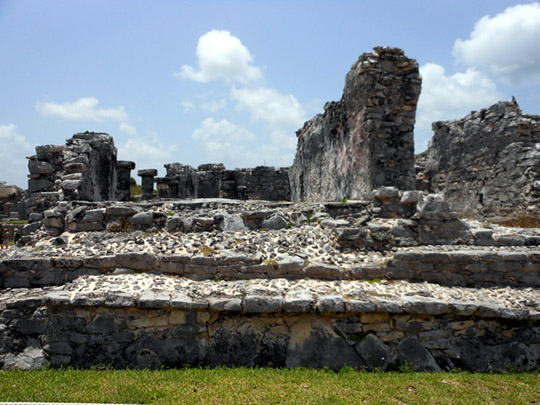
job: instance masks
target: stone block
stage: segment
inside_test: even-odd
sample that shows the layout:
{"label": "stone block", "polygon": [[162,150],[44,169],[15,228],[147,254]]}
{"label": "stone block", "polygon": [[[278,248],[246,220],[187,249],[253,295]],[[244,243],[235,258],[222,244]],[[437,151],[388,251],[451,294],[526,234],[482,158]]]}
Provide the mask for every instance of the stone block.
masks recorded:
{"label": "stone block", "polygon": [[250,313],[266,313],[279,312],[281,309],[283,298],[280,296],[254,295],[246,295],[244,301],[244,311]]}
{"label": "stone block", "polygon": [[345,308],[346,312],[355,313],[365,313],[374,312],[378,309],[375,302],[359,300],[345,298],[344,302],[345,304]]}
{"label": "stone block", "polygon": [[107,316],[99,314],[87,325],[86,329],[87,333],[96,334],[110,334],[116,331],[115,318],[111,316]]}
{"label": "stone block", "polygon": [[151,291],[145,291],[139,298],[138,302],[141,307],[146,308],[164,308],[169,306],[170,302],[170,295],[166,293],[157,292]]}
{"label": "stone block", "polygon": [[400,363],[409,365],[413,371],[422,371],[435,372],[442,371],[431,354],[422,344],[417,337],[409,336],[399,342],[397,346],[397,353],[396,360]]}
{"label": "stone block", "polygon": [[327,295],[319,296],[317,300],[316,307],[318,312],[323,313],[336,313],[345,311],[345,306],[344,301],[342,296],[337,294]]}
{"label": "stone block", "polygon": [[119,266],[126,267],[131,269],[140,270],[150,270],[158,268],[159,264],[159,260],[155,255],[145,252],[131,252],[127,253],[118,253],[116,256],[116,260]]}
{"label": "stone block", "polygon": [[23,319],[17,319],[13,321],[13,326],[16,331],[25,335],[41,334],[45,332],[48,323],[48,319],[44,318],[31,319],[27,319],[21,318]]}
{"label": "stone block", "polygon": [[171,307],[178,308],[188,310],[202,310],[207,309],[209,304],[206,300],[195,300],[188,296],[184,294],[174,293],[171,298],[170,303]]}
{"label": "stone block", "polygon": [[344,273],[339,267],[323,263],[313,262],[309,263],[305,269],[305,273],[307,277],[322,279],[339,279],[344,277]]}
{"label": "stone block", "polygon": [[283,309],[285,312],[298,313],[305,313],[314,311],[315,303],[314,298],[312,294],[309,290],[292,290],[286,294],[283,300]]}
{"label": "stone block", "polygon": [[85,257],[83,261],[84,266],[86,267],[105,270],[106,269],[110,269],[116,267],[116,256],[112,255],[107,256]]}
{"label": "stone block", "polygon": [[216,311],[223,311],[240,312],[242,309],[242,301],[240,298],[218,297],[213,297],[209,299],[209,309]]}

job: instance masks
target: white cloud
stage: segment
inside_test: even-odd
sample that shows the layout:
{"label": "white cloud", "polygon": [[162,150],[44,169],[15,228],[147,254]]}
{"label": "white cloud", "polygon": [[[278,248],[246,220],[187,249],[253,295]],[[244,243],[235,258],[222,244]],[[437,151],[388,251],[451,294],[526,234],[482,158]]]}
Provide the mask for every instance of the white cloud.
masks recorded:
{"label": "white cloud", "polygon": [[241,142],[255,139],[255,135],[249,131],[232,123],[225,119],[217,121],[212,118],[206,118],[203,122],[201,127],[195,130],[192,135],[194,140],[208,142],[221,142],[226,141]]}
{"label": "white cloud", "polygon": [[187,99],[185,99],[181,101],[180,105],[182,108],[184,113],[187,113],[195,110],[196,108],[195,104],[191,101]]}
{"label": "white cloud", "polygon": [[73,102],[57,103],[52,102],[40,103],[36,104],[36,109],[41,115],[48,116],[54,116],[69,120],[88,120],[100,122],[105,120],[126,121],[130,119],[123,106],[119,106],[115,108],[107,108],[109,109],[98,108],[99,100],[93,97],[83,97]]}
{"label": "white cloud", "polygon": [[281,154],[295,150],[297,141],[295,131],[302,127],[305,120],[306,111],[294,96],[282,94],[274,89],[260,87],[262,88],[244,88],[242,89],[232,88],[231,93],[231,98],[237,101],[239,109],[249,111],[253,120],[266,122],[270,130],[270,139],[273,144],[279,147]]}
{"label": "white cloud", "polygon": [[472,110],[486,107],[502,99],[502,95],[497,91],[495,83],[486,76],[471,67],[464,72],[459,72],[450,76],[446,75],[445,69],[440,65],[429,63],[422,66],[420,70],[422,77],[422,91],[418,103],[416,128],[430,129],[433,121],[448,120],[462,117]]}
{"label": "white cloud", "polygon": [[226,107],[228,101],[224,98],[222,98],[218,100],[214,100],[201,104],[201,109],[208,112],[215,112],[220,110]]}
{"label": "white cloud", "polygon": [[498,14],[493,17],[485,16],[478,20],[469,38],[465,40],[456,40],[453,51],[454,56],[460,61],[488,72],[495,77],[513,83],[540,83],[540,3],[536,3],[518,5],[508,8],[502,13]]}
{"label": "white cloud", "polygon": [[205,153],[205,157],[208,162],[219,162],[223,163],[228,167],[233,167],[244,166],[254,161],[255,155],[252,148],[247,145],[256,138],[254,134],[248,130],[230,122],[225,119],[217,121],[212,118],[206,118],[202,123],[200,128],[196,129],[192,134],[192,138],[203,146]]}
{"label": "white cloud", "polygon": [[124,142],[119,142],[118,147],[119,155],[118,159],[133,161],[136,163],[136,170],[131,174],[134,178],[137,170],[154,168],[163,171],[163,164],[178,161],[175,155],[178,150],[178,146],[174,144],[164,144],[155,133],[151,133],[148,137],[133,136],[129,138]]}
{"label": "white cloud", "polygon": [[486,107],[504,98],[497,90],[495,83],[486,76],[471,67],[464,72],[459,72],[450,76],[446,75],[445,69],[440,65],[429,63],[420,67],[420,72],[422,76],[422,91],[418,102],[416,123],[415,128],[417,153],[426,148],[427,142],[431,137],[431,124],[436,121],[447,120],[462,118],[472,110],[478,110]]}
{"label": "white cloud", "polygon": [[13,123],[8,125],[0,125],[0,160],[2,168],[0,175],[0,181],[6,181],[8,185],[13,184],[17,185],[25,189],[27,188],[27,176],[28,170],[27,161],[25,157],[34,154],[34,150],[25,137],[17,133],[16,127]]}
{"label": "white cloud", "polygon": [[125,122],[123,122],[119,125],[119,129],[120,131],[133,136],[137,134],[137,129],[133,126]]}
{"label": "white cloud", "polygon": [[238,101],[240,109],[247,109],[255,120],[261,120],[266,122],[273,128],[280,128],[297,129],[302,126],[305,121],[305,110],[294,96],[282,94],[274,89],[261,87],[256,89],[248,88],[241,89],[233,88],[231,91],[231,98]]}
{"label": "white cloud", "polygon": [[175,77],[183,78],[205,83],[216,79],[235,80],[245,84],[258,81],[262,78],[262,73],[260,69],[250,64],[253,58],[249,50],[238,38],[234,36],[228,31],[212,30],[199,38],[197,49],[197,55],[199,70],[195,70],[192,66],[187,65],[183,65],[180,71],[174,74]]}

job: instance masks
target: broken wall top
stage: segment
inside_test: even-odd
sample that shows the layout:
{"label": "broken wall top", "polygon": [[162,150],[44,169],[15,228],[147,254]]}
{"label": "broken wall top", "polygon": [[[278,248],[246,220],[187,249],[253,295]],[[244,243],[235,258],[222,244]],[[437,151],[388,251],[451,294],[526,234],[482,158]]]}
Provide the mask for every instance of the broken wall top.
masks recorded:
{"label": "broken wall top", "polygon": [[346,77],[343,95],[340,101],[326,104],[324,113],[316,116],[305,124],[297,133],[298,141],[296,157],[291,172],[291,194],[294,201],[340,200],[344,198],[358,198],[381,186],[395,186],[405,189],[414,187],[414,151],[413,134],[416,107],[421,87],[421,79],[416,61],[406,57],[401,49],[389,47],[376,47],[373,52],[363,53],[353,65]]}

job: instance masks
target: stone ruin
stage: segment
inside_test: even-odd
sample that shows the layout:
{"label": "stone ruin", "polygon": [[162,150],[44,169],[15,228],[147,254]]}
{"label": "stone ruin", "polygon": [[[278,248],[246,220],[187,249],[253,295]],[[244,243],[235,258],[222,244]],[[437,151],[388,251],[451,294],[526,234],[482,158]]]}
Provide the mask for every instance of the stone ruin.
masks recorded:
{"label": "stone ruin", "polygon": [[[272,201],[290,201],[289,169],[260,166],[254,168],[227,170],[223,164],[209,164],[201,165],[196,169],[190,166],[177,163],[166,164],[167,176],[163,179],[168,185],[168,197],[173,198],[209,198],[252,199],[256,199]],[[158,195],[159,191],[159,179],[158,181]]]}
{"label": "stone ruin", "polygon": [[460,216],[472,218],[487,218],[510,219],[520,217],[539,218],[540,208],[540,116],[523,114],[514,98],[511,102],[500,102],[476,112],[472,112],[462,119],[433,123],[434,136],[427,151],[417,157],[418,180],[417,188],[431,193],[441,193]]}
{"label": "stone ruin", "polygon": [[[94,136],[86,134],[63,147],[43,147],[30,161],[34,167],[32,195],[36,201],[53,201],[44,212],[31,212],[19,247],[0,252],[0,368],[38,368],[44,365],[86,367],[99,366],[148,368],[191,366],[351,367],[385,371],[408,365],[417,372],[459,369],[477,371],[540,370],[540,230],[502,227],[496,224],[461,218],[454,209],[467,213],[490,214],[499,204],[505,216],[512,208],[502,197],[503,186],[511,190],[519,214],[537,207],[538,117],[521,115],[515,103],[501,103],[457,121],[434,124],[437,134],[430,148],[416,160],[418,190],[414,190],[415,181],[412,130],[420,85],[417,64],[395,48],[380,48],[361,56],[349,74],[341,101],[331,104],[298,132],[298,149],[287,188],[287,169],[264,168],[228,170],[216,164],[193,167],[176,163],[165,165],[168,175],[156,179],[156,169],[141,170],[143,202],[127,201],[130,171],[136,167],[133,162],[117,162],[105,177],[109,198],[123,201],[104,201],[103,194],[85,192],[86,176],[97,178],[93,168],[68,165],[75,163],[92,164],[91,151],[79,155],[69,148],[74,143],[87,152]],[[459,175],[467,192],[454,196]],[[97,136],[111,147],[108,136]],[[494,133],[500,142],[488,141]]]}
{"label": "stone ruin", "polygon": [[0,185],[0,216],[14,217],[18,219],[18,215],[13,215],[17,213],[18,203],[21,200],[25,193],[25,191],[19,187],[14,185]]}
{"label": "stone ruin", "polygon": [[291,183],[291,196],[293,201],[339,201],[343,199],[357,199],[382,186],[395,186],[405,190],[414,189],[414,150],[413,135],[416,106],[421,88],[421,81],[417,62],[406,57],[401,49],[377,46],[374,53],[365,53],[355,62],[347,76],[341,101],[326,103],[324,113],[316,116],[297,132],[298,142],[296,156],[290,173]]}

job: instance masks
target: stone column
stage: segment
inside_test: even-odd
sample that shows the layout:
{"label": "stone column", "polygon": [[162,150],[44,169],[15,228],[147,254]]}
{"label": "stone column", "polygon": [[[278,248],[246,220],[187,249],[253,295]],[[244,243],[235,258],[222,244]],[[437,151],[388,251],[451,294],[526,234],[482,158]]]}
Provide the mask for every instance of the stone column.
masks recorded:
{"label": "stone column", "polygon": [[138,176],[142,177],[142,200],[148,200],[153,198],[154,184],[154,178],[158,173],[157,169],[144,169],[138,171]]}
{"label": "stone column", "polygon": [[168,198],[169,196],[169,183],[170,179],[166,177],[156,177],[155,180],[157,184],[157,190],[158,198]]}
{"label": "stone column", "polygon": [[169,198],[178,198],[179,194],[179,181],[175,179],[169,179]]}
{"label": "stone column", "polygon": [[119,201],[130,201],[131,194],[130,193],[130,186],[131,172],[136,166],[135,162],[129,161],[117,161],[117,182],[116,199]]}

